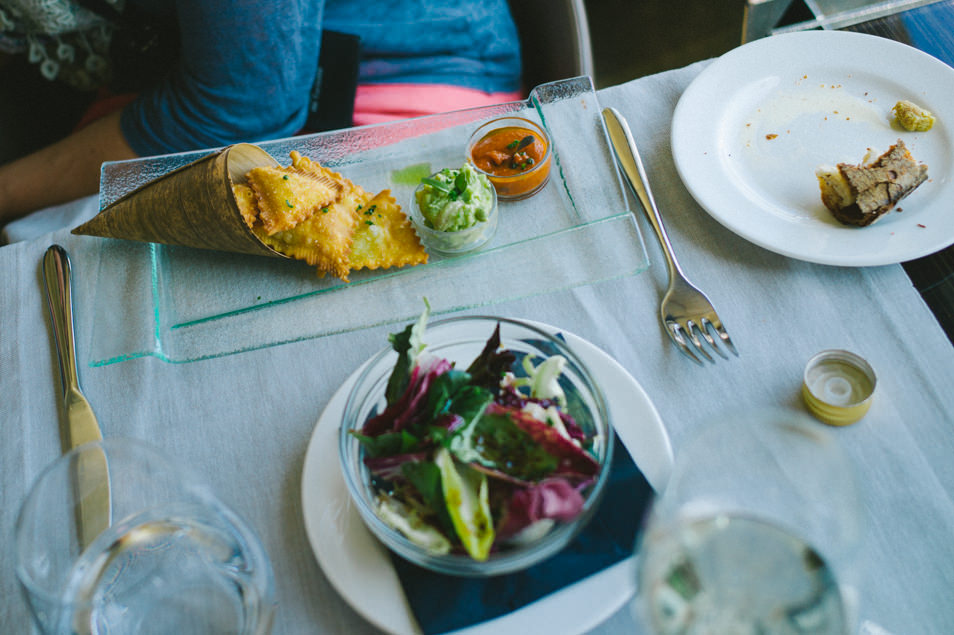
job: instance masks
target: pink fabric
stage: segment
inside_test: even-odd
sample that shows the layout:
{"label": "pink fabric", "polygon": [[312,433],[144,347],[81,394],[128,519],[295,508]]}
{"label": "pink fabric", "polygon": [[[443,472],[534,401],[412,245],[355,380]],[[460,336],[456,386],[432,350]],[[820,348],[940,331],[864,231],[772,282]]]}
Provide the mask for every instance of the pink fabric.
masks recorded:
{"label": "pink fabric", "polygon": [[80,130],[94,121],[113,112],[120,110],[137,97],[136,93],[113,94],[107,88],[100,88],[97,93],[96,97],[81,117],[79,122],[74,127],[73,132]]}
{"label": "pink fabric", "polygon": [[433,84],[366,84],[357,86],[353,121],[355,125],[371,124],[473,107],[485,106],[524,99],[524,95],[518,91],[507,93],[488,93],[478,90],[456,86]]}

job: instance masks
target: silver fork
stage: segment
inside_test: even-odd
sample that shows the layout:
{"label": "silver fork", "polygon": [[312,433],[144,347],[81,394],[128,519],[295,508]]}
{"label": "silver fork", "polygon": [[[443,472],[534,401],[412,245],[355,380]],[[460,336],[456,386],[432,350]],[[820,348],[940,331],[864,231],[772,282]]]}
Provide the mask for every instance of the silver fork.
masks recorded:
{"label": "silver fork", "polygon": [[729,359],[718,344],[717,339],[737,357],[738,353],[713,306],[705,294],[689,282],[678,263],[649,186],[647,177],[627,122],[619,112],[612,108],[604,108],[603,116],[617,160],[633,190],[639,199],[662,246],[668,264],[669,284],[660,306],[661,318],[667,332],[680,351],[700,365],[704,365],[703,360],[715,362],[702,341],[708,344],[710,349],[725,359]]}

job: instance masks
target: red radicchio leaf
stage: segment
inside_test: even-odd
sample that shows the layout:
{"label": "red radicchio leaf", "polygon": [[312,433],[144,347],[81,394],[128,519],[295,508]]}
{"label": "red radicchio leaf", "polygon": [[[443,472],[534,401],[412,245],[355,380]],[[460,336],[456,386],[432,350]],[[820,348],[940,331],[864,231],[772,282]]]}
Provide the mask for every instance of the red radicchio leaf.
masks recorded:
{"label": "red radicchio leaf", "polygon": [[549,518],[565,522],[572,520],[581,512],[585,500],[580,491],[564,479],[555,477],[544,480],[528,488],[515,490],[510,500],[501,525],[498,529],[498,536],[503,538],[512,536],[537,521]]}
{"label": "red radicchio leaf", "polygon": [[380,457],[365,457],[364,463],[375,477],[383,478],[387,480],[394,480],[403,476],[402,471],[402,467],[405,463],[412,462],[419,462],[427,460],[430,455],[426,452],[410,453]]}
{"label": "red radicchio leaf", "polygon": [[592,476],[598,473],[600,469],[598,462],[583,449],[562,435],[559,431],[548,424],[537,419],[529,414],[516,409],[506,407],[496,403],[491,403],[487,409],[487,413],[507,416],[550,454],[556,457],[559,463],[554,473],[561,474],[575,474],[585,476]]}
{"label": "red radicchio leaf", "polygon": [[384,411],[366,421],[362,428],[362,433],[368,436],[376,436],[389,432],[398,432],[414,422],[421,409],[427,402],[427,393],[433,379],[450,369],[452,365],[446,360],[438,360],[425,373],[420,366],[414,366],[407,387],[400,397],[394,403],[388,404]]}
{"label": "red radicchio leaf", "polygon": [[507,370],[511,368],[516,358],[512,351],[500,348],[500,326],[498,322],[491,336],[487,341],[483,350],[467,369],[473,384],[487,389],[492,392],[496,392],[501,379]]}
{"label": "red radicchio leaf", "polygon": [[[501,391],[496,400],[500,404],[518,409],[522,409],[527,403],[536,403],[545,409],[552,405],[556,405],[555,400],[529,397],[519,392],[512,386],[508,386]],[[571,439],[577,440],[581,442],[585,441],[585,435],[583,431],[576,422],[573,417],[561,410],[559,414],[562,421]]]}
{"label": "red radicchio leaf", "polygon": [[436,426],[445,428],[449,432],[453,432],[463,426],[466,422],[463,417],[455,413],[445,413],[438,418],[434,423]]}
{"label": "red radicchio leaf", "polygon": [[472,462],[467,465],[476,470],[482,472],[490,477],[504,482],[523,487],[532,486],[533,482],[510,475],[500,470],[482,465],[476,462]]}

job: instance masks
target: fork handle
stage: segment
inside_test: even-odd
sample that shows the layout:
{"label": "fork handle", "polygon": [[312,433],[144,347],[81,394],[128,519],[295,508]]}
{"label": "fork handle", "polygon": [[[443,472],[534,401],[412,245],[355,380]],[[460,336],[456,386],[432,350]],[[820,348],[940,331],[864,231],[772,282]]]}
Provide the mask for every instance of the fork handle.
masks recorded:
{"label": "fork handle", "polygon": [[618,162],[631,187],[641,203],[663,249],[667,262],[671,279],[682,273],[652,194],[642,162],[626,119],[614,108],[608,107],[603,110],[603,118]]}

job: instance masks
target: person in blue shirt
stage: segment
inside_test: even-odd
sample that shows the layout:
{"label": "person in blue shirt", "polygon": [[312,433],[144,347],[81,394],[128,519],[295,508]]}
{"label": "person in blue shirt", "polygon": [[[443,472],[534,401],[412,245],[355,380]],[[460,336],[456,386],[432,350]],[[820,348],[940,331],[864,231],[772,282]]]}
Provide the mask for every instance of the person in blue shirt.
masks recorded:
{"label": "person in blue shirt", "polygon": [[[506,0],[128,0],[124,4],[115,0],[0,0],[0,51],[26,53],[45,77],[85,89],[101,84],[120,94],[96,103],[123,106],[93,119],[60,141],[0,166],[0,225],[32,211],[97,192],[101,163],[108,161],[286,137],[310,129],[323,108],[351,113],[350,120],[334,119],[341,127],[515,99],[521,95],[519,42]],[[29,8],[61,12],[53,27],[29,19]],[[345,89],[329,83],[329,78],[345,78]]]}

